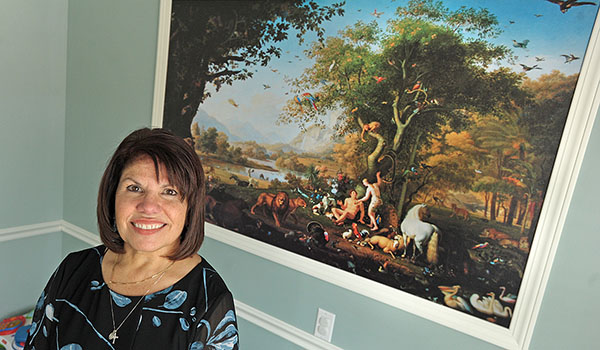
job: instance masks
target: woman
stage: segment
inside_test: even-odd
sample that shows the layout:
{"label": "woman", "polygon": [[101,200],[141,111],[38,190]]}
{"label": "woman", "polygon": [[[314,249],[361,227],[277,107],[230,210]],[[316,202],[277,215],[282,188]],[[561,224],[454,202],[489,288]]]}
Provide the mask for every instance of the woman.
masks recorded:
{"label": "woman", "polygon": [[97,204],[98,225],[103,245],[68,255],[52,276],[38,302],[25,348],[38,350],[49,349],[89,350],[103,349],[238,349],[238,332],[232,295],[216,271],[197,253],[204,239],[204,176],[201,164],[192,147],[183,140],[162,129],[142,129],[133,132],[123,140],[112,157],[101,180]]}
{"label": "woman", "polygon": [[368,206],[367,213],[371,223],[367,226],[371,227],[372,231],[376,231],[379,229],[377,225],[376,214],[376,209],[383,204],[381,197],[380,187],[382,183],[381,172],[376,172],[376,182],[371,183],[365,177],[362,182],[366,189],[365,195],[357,201],[364,202],[371,198],[371,200]]}

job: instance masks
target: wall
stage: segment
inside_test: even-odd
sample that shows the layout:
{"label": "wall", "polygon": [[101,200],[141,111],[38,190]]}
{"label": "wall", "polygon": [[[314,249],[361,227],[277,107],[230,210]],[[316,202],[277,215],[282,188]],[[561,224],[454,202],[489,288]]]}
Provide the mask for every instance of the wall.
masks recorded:
{"label": "wall", "polygon": [[119,141],[132,130],[150,124],[151,106],[154,76],[154,63],[156,55],[156,46],[158,11],[158,1],[133,0],[129,1],[110,0],[96,1],[69,1],[69,12],[67,92],[67,100],[65,146],[65,171],[64,218],[71,223],[96,233],[95,215],[97,188],[103,170]]}
{"label": "wall", "polygon": [[62,219],[65,107],[66,83],[67,0],[37,1],[8,0],[3,2],[0,14],[0,119],[0,169],[0,229],[4,228]]}
{"label": "wall", "polygon": [[[13,234],[30,225],[55,221],[62,219],[66,74],[67,16],[67,0],[40,1],[20,0],[7,0],[2,2],[0,17],[0,181],[0,281],[0,316],[30,308],[35,303],[47,279],[60,260],[61,234],[57,232],[13,241],[2,241],[9,234]],[[44,231],[53,231],[50,224]]]}

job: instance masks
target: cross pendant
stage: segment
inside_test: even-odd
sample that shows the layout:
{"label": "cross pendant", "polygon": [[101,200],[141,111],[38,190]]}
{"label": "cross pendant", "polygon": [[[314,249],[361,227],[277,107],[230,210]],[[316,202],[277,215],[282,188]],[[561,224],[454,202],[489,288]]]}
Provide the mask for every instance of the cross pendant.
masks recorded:
{"label": "cross pendant", "polygon": [[117,338],[118,338],[117,334],[117,330],[116,329],[114,330],[110,333],[108,337],[109,339],[110,340],[111,340],[113,345],[114,345]]}

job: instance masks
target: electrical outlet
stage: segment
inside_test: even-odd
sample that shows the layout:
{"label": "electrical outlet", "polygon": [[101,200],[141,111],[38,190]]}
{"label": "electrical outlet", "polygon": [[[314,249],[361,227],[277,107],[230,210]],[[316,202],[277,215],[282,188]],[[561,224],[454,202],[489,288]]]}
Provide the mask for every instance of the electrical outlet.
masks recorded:
{"label": "electrical outlet", "polygon": [[331,342],[335,318],[335,314],[322,309],[318,307],[318,312],[316,320],[315,328],[314,333],[315,336],[324,340]]}

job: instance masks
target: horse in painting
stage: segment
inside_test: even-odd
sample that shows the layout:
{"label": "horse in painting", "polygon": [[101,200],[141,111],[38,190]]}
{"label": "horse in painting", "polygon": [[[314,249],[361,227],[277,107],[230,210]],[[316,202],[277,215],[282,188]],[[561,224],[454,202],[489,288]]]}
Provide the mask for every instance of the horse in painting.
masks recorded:
{"label": "horse in painting", "polygon": [[[414,240],[413,249],[412,260],[416,260],[416,257],[424,253],[424,245],[428,243],[427,250],[427,262],[431,264],[436,264],[438,260],[438,243],[441,232],[438,227],[423,220],[431,216],[429,209],[426,204],[417,204],[409,210],[401,224],[401,230],[404,243],[404,252],[402,257],[406,257],[407,244],[409,239]],[[417,256],[415,251],[418,250],[419,254]]]}

